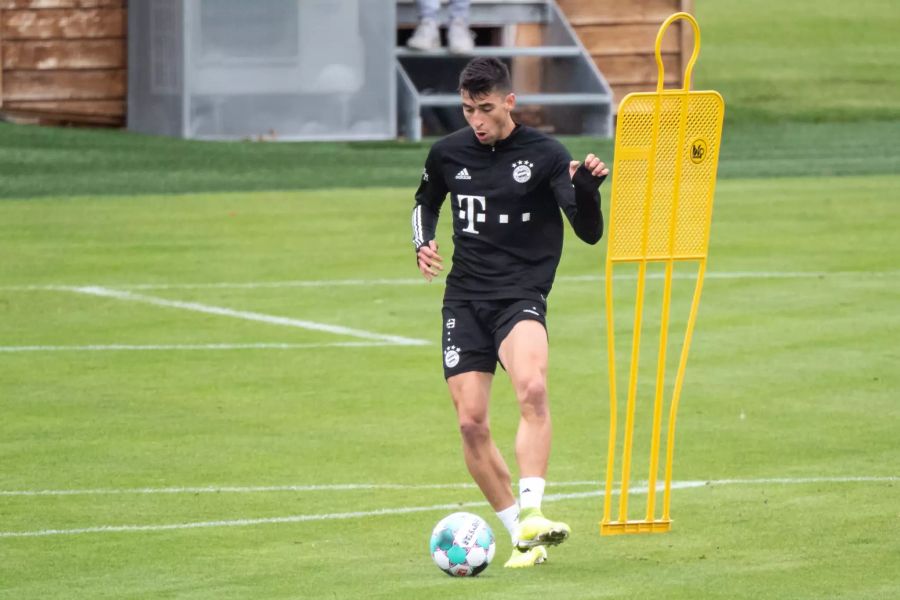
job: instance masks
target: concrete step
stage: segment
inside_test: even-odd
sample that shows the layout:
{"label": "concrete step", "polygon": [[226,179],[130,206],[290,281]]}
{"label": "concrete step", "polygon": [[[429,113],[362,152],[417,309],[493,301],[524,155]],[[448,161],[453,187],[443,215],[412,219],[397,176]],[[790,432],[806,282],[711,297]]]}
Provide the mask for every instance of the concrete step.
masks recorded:
{"label": "concrete step", "polygon": [[551,46],[529,47],[489,46],[476,46],[472,52],[464,55],[451,54],[447,48],[424,51],[414,50],[402,47],[396,48],[396,56],[401,57],[432,58],[443,58],[447,57],[458,58],[462,56],[484,56],[507,57],[533,56],[542,57],[574,57],[581,56],[581,50],[576,46]]}

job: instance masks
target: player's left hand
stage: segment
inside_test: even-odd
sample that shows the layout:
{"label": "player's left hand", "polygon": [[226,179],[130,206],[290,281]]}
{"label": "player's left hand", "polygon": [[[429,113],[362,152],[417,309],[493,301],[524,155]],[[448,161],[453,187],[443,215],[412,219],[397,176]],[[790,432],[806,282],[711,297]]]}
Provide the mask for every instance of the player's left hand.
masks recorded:
{"label": "player's left hand", "polygon": [[[609,170],[603,162],[596,156],[592,152],[586,156],[584,163],[585,168],[595,177],[604,177],[609,174]],[[581,162],[574,160],[570,162],[569,167],[570,178],[574,176]]]}

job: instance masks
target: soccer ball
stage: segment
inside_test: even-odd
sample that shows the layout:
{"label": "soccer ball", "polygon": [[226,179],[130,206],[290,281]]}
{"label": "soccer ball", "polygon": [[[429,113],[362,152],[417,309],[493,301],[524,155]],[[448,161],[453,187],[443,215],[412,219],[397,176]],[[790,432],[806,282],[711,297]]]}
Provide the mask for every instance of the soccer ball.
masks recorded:
{"label": "soccer ball", "polygon": [[487,568],[495,554],[495,542],[493,533],[489,525],[481,518],[471,513],[457,512],[442,519],[432,531],[430,542],[430,550],[432,558],[437,566],[450,576],[476,576]]}

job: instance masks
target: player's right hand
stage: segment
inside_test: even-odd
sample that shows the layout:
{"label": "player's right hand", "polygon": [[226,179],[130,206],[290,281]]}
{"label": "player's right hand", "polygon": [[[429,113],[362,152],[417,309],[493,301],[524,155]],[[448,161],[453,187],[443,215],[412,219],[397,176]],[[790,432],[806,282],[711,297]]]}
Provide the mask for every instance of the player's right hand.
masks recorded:
{"label": "player's right hand", "polygon": [[434,240],[430,240],[427,244],[423,244],[417,251],[417,261],[419,270],[425,278],[429,282],[443,270],[442,258],[438,253],[438,245]]}

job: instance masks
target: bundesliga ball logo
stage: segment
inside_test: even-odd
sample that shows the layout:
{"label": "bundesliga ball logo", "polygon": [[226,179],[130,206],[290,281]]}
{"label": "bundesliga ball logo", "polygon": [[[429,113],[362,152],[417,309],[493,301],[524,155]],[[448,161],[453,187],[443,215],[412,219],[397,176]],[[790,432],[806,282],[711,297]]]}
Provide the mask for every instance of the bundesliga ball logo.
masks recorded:
{"label": "bundesliga ball logo", "polygon": [[471,513],[457,512],[444,518],[434,527],[430,541],[430,550],[432,558],[436,565],[448,575],[458,577],[475,576],[485,570],[495,555],[495,542],[491,528],[483,519]]}
{"label": "bundesliga ball logo", "polygon": [[533,163],[524,160],[520,160],[512,164],[513,169],[513,177],[516,182],[520,183],[524,183],[530,180],[532,173]]}

